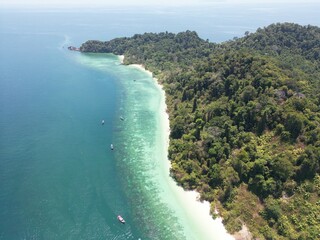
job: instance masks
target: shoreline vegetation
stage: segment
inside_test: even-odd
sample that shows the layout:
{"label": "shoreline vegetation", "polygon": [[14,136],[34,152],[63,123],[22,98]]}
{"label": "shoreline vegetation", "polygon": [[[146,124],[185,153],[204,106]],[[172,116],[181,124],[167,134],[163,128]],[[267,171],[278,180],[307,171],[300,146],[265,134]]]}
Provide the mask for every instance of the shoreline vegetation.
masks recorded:
{"label": "shoreline vegetation", "polygon": [[320,28],[315,26],[302,26],[291,23],[278,24],[258,29],[255,33],[246,32],[244,37],[238,38],[219,44],[209,42],[198,37],[195,32],[189,31],[176,34],[166,32],[157,34],[151,33],[137,34],[129,38],[117,38],[107,42],[95,41],[88,41],[79,48],[81,52],[113,53],[117,55],[124,55],[123,64],[140,64],[153,73],[166,92],[166,99],[170,120],[170,133],[169,158],[171,162],[170,174],[185,190],[197,190],[200,194],[200,199],[210,201],[212,217],[218,217],[214,210],[218,209],[228,232],[235,233],[247,227],[252,234],[252,238],[265,239],[317,239],[320,234],[320,145]]}

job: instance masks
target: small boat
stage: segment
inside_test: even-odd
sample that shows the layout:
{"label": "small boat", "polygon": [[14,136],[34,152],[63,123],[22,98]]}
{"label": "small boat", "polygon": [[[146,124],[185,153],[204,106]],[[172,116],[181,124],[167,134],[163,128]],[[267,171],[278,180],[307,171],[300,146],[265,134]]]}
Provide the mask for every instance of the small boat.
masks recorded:
{"label": "small boat", "polygon": [[124,121],[124,117],[120,116],[120,120],[123,121]]}
{"label": "small boat", "polygon": [[103,119],[101,123],[103,126],[105,122]]}
{"label": "small boat", "polygon": [[111,150],[115,149],[114,148],[113,144],[110,145]]}
{"label": "small boat", "polygon": [[75,46],[70,46],[67,48],[71,51],[80,51],[80,48],[74,47]]}
{"label": "small boat", "polygon": [[119,216],[118,214],[117,218],[120,222],[124,224],[125,222],[125,221],[120,214]]}

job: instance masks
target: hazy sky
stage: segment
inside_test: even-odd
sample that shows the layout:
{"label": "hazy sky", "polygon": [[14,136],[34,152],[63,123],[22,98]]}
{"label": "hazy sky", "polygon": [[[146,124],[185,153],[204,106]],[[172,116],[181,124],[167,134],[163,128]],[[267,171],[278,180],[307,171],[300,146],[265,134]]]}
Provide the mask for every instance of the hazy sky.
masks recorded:
{"label": "hazy sky", "polygon": [[68,6],[72,5],[74,6],[93,5],[91,6],[98,5],[103,5],[107,6],[116,5],[159,5],[163,6],[170,5],[195,5],[204,4],[227,3],[237,4],[246,3],[277,3],[286,2],[291,4],[298,3],[314,2],[315,3],[320,0],[0,0],[0,6],[33,6],[35,5],[42,6],[40,5],[49,6],[53,5],[58,6]]}

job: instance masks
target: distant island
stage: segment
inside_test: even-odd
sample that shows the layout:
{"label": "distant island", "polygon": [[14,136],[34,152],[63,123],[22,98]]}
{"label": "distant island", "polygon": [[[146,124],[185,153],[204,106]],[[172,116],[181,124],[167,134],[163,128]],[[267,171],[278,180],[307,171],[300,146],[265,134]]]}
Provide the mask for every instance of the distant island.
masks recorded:
{"label": "distant island", "polygon": [[[218,210],[228,231],[232,233],[240,230],[245,223],[256,239],[319,239],[320,233],[320,28],[315,26],[302,26],[291,23],[277,23],[260,29],[253,33],[246,32],[243,37],[218,44],[199,38],[196,32],[188,31],[175,34],[169,32],[137,34],[132,37],[117,38],[106,42],[90,40],[80,46],[80,52],[111,53],[125,56],[123,64],[143,64],[163,84],[166,94],[171,128],[169,152],[169,158],[171,162],[171,176],[186,189],[197,190],[201,195],[201,199],[210,201]],[[211,212],[215,217],[214,207]]]}

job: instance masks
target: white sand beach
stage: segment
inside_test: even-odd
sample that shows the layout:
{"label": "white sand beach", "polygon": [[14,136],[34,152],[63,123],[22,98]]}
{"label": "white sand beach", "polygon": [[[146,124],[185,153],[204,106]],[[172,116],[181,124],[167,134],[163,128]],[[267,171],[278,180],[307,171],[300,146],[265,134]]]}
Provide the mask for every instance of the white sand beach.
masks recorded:
{"label": "white sand beach", "polygon": [[124,55],[117,55],[119,58],[120,63],[123,64],[124,62]]}

